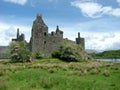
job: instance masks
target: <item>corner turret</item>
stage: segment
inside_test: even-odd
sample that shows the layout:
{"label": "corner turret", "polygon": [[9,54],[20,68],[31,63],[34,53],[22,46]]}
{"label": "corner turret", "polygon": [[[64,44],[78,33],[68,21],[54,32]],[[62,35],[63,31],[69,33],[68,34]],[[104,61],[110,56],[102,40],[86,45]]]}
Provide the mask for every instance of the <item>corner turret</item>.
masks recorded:
{"label": "corner turret", "polygon": [[78,32],[78,38],[76,38],[76,44],[77,44],[81,45],[84,50],[85,48],[85,42],[84,38],[81,38],[80,36],[80,32]]}
{"label": "corner turret", "polygon": [[57,24],[56,31],[59,31],[59,26]]}
{"label": "corner turret", "polygon": [[62,38],[63,38],[63,31],[60,30],[58,25],[57,24],[56,31],[56,35]]}

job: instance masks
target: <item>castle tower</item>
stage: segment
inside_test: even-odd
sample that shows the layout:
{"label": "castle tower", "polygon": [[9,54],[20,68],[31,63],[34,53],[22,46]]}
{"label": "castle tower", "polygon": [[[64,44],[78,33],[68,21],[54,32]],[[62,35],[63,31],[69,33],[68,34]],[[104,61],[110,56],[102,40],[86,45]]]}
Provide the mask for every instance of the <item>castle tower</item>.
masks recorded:
{"label": "castle tower", "polygon": [[46,38],[48,34],[48,27],[47,26],[42,19],[42,15],[40,14],[38,14],[34,22],[33,21],[32,31],[31,44],[31,48],[32,52],[43,52],[45,47],[46,42]]}
{"label": "castle tower", "polygon": [[17,40],[19,37],[19,28],[17,28]]}
{"label": "castle tower", "polygon": [[42,15],[40,14],[38,14],[34,22],[33,23],[32,30],[32,34],[30,42],[30,50],[34,53],[39,52],[43,54],[43,56],[48,57],[50,57],[52,52],[55,50],[58,50],[60,48],[62,40],[63,40],[63,33],[60,29],[59,31],[59,27],[57,25],[56,32],[52,32],[50,35],[48,32],[48,28],[46,24],[44,22],[42,18]]}
{"label": "castle tower", "polygon": [[58,25],[57,24],[56,31],[56,35],[62,38],[63,38],[63,31],[60,30]]}
{"label": "castle tower", "polygon": [[80,36],[80,32],[78,32],[78,38],[76,38],[76,44],[77,44],[81,45],[84,50],[85,48],[85,42],[84,38],[81,38]]}

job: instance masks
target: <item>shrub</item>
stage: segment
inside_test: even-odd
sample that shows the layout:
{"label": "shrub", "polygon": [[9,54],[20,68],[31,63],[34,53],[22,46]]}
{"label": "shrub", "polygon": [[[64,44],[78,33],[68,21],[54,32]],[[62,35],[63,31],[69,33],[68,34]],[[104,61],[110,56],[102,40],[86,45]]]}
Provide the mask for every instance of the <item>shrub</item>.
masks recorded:
{"label": "shrub", "polygon": [[99,69],[93,68],[95,69],[93,69],[89,72],[94,75],[94,74],[98,74],[100,72]]}
{"label": "shrub", "polygon": [[110,74],[108,70],[104,70],[103,73],[103,75],[107,77],[111,75]]}
{"label": "shrub", "polygon": [[31,54],[27,47],[25,42],[12,42],[10,45],[11,56],[11,60],[14,62],[26,62],[30,60]]}
{"label": "shrub", "polygon": [[41,53],[40,52],[36,52],[35,54],[35,58],[38,59],[42,58],[43,57]]}
{"label": "shrub", "polygon": [[56,51],[55,50],[52,54],[52,57],[58,58],[63,60],[66,61],[70,62],[73,61],[74,62],[82,60],[85,58],[84,55],[84,51],[81,46],[74,43],[64,42],[60,49]]}
{"label": "shrub", "polygon": [[54,51],[52,53],[52,57],[59,58],[60,58],[60,54],[61,55],[59,50]]}

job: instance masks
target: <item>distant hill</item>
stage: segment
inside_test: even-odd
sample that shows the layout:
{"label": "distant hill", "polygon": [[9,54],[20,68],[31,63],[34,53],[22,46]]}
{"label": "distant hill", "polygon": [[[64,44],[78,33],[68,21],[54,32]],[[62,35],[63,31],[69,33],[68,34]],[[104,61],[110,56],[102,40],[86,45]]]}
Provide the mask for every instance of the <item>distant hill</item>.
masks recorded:
{"label": "distant hill", "polygon": [[0,46],[0,59],[3,59],[10,58],[10,51],[8,46]]}
{"label": "distant hill", "polygon": [[100,53],[98,51],[91,49],[87,49],[85,50],[87,54],[96,53]]}
{"label": "distant hill", "polygon": [[104,59],[102,58],[111,59],[119,59],[120,57],[120,50],[108,50],[110,51],[106,51],[98,53],[91,53],[92,57],[97,58],[99,58]]}

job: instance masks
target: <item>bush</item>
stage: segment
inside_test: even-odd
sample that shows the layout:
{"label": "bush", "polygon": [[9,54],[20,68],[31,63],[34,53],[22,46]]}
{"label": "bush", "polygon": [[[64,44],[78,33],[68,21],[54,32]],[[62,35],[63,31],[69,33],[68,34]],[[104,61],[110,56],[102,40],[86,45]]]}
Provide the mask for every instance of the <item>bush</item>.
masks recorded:
{"label": "bush", "polygon": [[23,40],[22,42],[13,42],[10,44],[11,58],[12,62],[26,62],[30,60],[31,54],[27,47],[26,48],[26,44]]}
{"label": "bush", "polygon": [[38,59],[42,58],[43,57],[41,53],[40,52],[36,52],[35,54],[35,58]]}
{"label": "bush", "polygon": [[52,52],[52,57],[59,58],[60,58],[60,51],[58,50]]}
{"label": "bush", "polygon": [[84,55],[84,51],[81,46],[74,43],[72,43],[64,42],[60,49],[56,51],[55,50],[52,54],[52,57],[58,58],[63,60],[66,61],[70,62],[73,61],[74,62],[82,60],[85,58]]}
{"label": "bush", "polygon": [[108,70],[104,70],[103,73],[103,75],[107,77],[111,75],[110,74]]}

